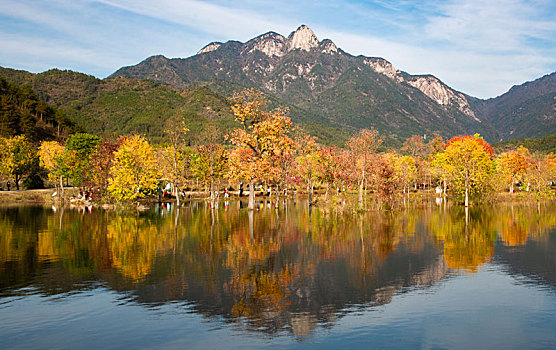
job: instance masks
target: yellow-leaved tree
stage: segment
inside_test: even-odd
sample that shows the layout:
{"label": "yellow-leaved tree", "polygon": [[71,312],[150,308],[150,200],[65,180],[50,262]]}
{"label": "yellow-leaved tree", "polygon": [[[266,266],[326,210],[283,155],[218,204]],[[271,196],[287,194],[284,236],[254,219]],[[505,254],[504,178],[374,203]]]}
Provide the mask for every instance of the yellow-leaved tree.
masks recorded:
{"label": "yellow-leaved tree", "polygon": [[445,151],[435,155],[433,165],[442,168],[445,172],[450,180],[451,185],[455,192],[465,197],[465,206],[469,206],[469,197],[470,193],[474,193],[479,196],[484,195],[488,189],[489,183],[493,174],[495,169],[494,164],[492,159],[493,153],[492,147],[477,134],[473,136],[467,135],[460,135],[448,140]]}
{"label": "yellow-leaved tree", "polygon": [[111,177],[109,181],[108,190],[111,195],[118,201],[131,201],[152,194],[156,191],[161,174],[159,170],[154,150],[148,142],[142,137],[137,136],[127,137],[122,141],[120,146],[114,154],[114,162],[110,172]]}
{"label": "yellow-leaved tree", "polygon": [[37,151],[35,146],[23,135],[22,135],[5,138],[0,137],[0,175],[4,175],[12,178],[17,190],[19,190],[19,184],[21,179],[30,172],[37,158]]}
{"label": "yellow-leaved tree", "polygon": [[50,181],[56,184],[57,192],[59,183],[60,196],[64,194],[64,190],[63,183],[64,177],[68,176],[68,171],[73,167],[74,163],[70,161],[71,155],[64,146],[55,141],[43,141],[40,146],[39,149],[40,166],[48,171],[48,177]]}

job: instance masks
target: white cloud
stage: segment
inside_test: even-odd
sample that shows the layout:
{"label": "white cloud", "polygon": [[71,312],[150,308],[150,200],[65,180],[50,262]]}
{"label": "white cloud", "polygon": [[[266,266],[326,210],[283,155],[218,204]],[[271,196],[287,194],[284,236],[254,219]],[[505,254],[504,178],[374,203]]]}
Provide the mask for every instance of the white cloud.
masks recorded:
{"label": "white cloud", "polygon": [[178,25],[197,29],[226,40],[246,40],[270,30],[290,30],[295,24],[276,23],[273,16],[266,16],[236,7],[228,7],[195,0],[184,0],[180,1],[162,0],[155,2],[147,0],[98,0],[98,2],[128,11],[133,13],[174,23]]}
{"label": "white cloud", "polygon": [[550,40],[554,43],[554,34],[556,30],[556,24],[553,19],[547,20],[542,19],[542,9],[536,6],[535,2],[526,2],[519,0],[457,0],[440,5],[439,10],[443,13],[439,16],[431,16],[428,23],[425,27],[425,33],[430,40],[438,40],[450,45],[454,45],[479,52],[514,52],[527,47],[527,39],[532,38]]}

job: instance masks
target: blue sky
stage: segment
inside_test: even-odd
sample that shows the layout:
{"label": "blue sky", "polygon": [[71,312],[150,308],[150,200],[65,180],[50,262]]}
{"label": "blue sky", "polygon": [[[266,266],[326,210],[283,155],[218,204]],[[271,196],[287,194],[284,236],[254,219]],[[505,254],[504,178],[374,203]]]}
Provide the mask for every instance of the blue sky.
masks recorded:
{"label": "blue sky", "polygon": [[244,41],[271,30],[286,36],[301,24],[307,24],[321,40],[328,37],[348,53],[385,58],[398,68],[412,74],[433,74],[455,89],[482,98],[494,97],[507,91],[512,85],[535,79],[556,70],[556,1],[552,0],[414,0],[385,1],[315,0],[281,1],[275,0],[209,0],[0,0],[0,66],[40,72],[54,67],[75,70],[103,78],[122,66],[135,64],[152,55],[162,54],[168,57],[189,57],[209,42],[233,40]]}

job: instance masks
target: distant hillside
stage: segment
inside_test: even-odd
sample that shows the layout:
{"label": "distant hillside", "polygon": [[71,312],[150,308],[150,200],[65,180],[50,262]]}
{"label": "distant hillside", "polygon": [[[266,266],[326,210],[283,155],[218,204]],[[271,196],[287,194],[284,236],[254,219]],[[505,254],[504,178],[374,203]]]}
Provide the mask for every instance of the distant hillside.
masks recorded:
{"label": "distant hillside", "polygon": [[522,145],[528,149],[532,152],[549,153],[556,153],[556,134],[551,134],[553,135],[548,135],[541,138],[533,139],[515,139],[497,143],[493,144],[496,153],[502,153],[502,152],[515,149],[521,145]]}
{"label": "distant hillside", "polygon": [[483,118],[491,122],[499,133],[501,139],[510,139],[539,137],[556,133],[556,72],[527,83],[521,85],[512,87],[509,91],[498,97],[486,100],[470,100],[479,115]]}
{"label": "distant hillside", "polygon": [[38,96],[29,85],[21,85],[9,82],[0,75],[0,137],[7,137],[21,135],[25,135],[30,140],[34,142],[45,140],[61,139],[66,138],[68,134],[78,130],[75,125],[62,111],[39,98]]}
{"label": "distant hillside", "polygon": [[403,138],[415,134],[430,134],[437,132],[447,137],[463,133],[469,134],[480,133],[491,141],[500,138],[488,120],[481,120],[471,107],[465,95],[450,88],[432,75],[415,76],[396,70],[392,64],[385,59],[350,55],[339,48],[329,39],[320,41],[308,27],[301,26],[287,37],[271,32],[259,36],[244,43],[233,41],[222,43],[210,43],[192,57],[169,59],[163,56],[153,56],[134,66],[120,68],[110,77],[127,77],[148,79],[182,88],[197,84],[218,81],[249,87],[256,87],[292,107],[292,116],[310,123],[321,124],[352,132],[373,126],[383,134],[396,134]]}
{"label": "distant hillside", "polygon": [[167,118],[178,113],[183,116],[192,132],[187,136],[192,143],[208,125],[217,125],[225,132],[235,126],[235,121],[228,104],[227,99],[206,88],[200,88],[189,90],[181,90],[147,80],[127,79],[112,79],[102,80],[83,74],[69,71],[53,70],[38,74],[1,68],[0,75],[19,83],[28,83],[44,98],[61,109],[85,131],[111,139],[127,134],[143,134],[155,140],[161,140],[164,136],[164,125]]}

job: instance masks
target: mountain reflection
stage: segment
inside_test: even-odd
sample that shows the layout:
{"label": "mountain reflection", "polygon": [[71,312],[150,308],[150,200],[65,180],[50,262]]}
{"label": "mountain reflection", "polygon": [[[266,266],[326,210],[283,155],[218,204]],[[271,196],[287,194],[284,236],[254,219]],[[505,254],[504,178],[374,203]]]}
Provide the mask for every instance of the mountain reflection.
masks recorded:
{"label": "mountain reflection", "polygon": [[305,336],[318,326],[332,326],[336,319],[353,307],[381,305],[390,302],[395,295],[416,288],[427,288],[454,270],[472,274],[487,262],[503,263],[512,274],[526,275],[553,288],[556,280],[555,265],[542,263],[554,259],[551,254],[556,238],[550,231],[556,227],[555,205],[504,205],[468,208],[437,206],[386,213],[347,214],[333,208],[309,208],[306,203],[283,202],[279,210],[263,203],[255,213],[240,208],[239,202],[221,203],[216,209],[203,202],[191,202],[178,209],[167,204],[146,213],[121,214],[101,211],[85,212],[59,208],[54,210],[37,207],[0,208],[0,297],[32,293],[50,295],[94,288],[101,286],[124,293],[127,302],[153,306],[181,300],[195,311],[208,317],[218,316],[247,329],[268,332],[288,331],[298,336]]}

